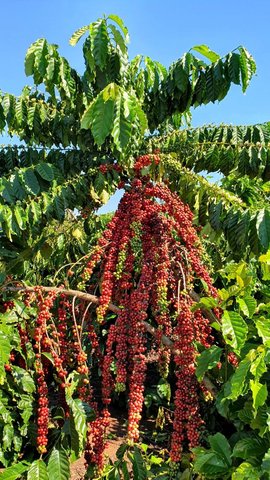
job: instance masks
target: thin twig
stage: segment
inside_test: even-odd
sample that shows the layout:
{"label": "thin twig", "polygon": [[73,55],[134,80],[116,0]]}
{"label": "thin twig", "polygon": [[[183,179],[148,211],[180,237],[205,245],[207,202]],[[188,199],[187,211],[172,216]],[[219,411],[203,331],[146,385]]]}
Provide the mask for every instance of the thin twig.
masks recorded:
{"label": "thin twig", "polygon": [[75,304],[77,296],[74,296],[72,302],[72,310],[73,322],[75,327],[78,340],[79,345],[81,350],[82,350],[82,346],[80,337],[79,332],[77,321],[76,319]]}
{"label": "thin twig", "polygon": [[81,327],[81,331],[80,338],[82,339],[83,330],[85,318],[89,309],[92,304],[92,302],[89,302],[83,314],[82,318]]}

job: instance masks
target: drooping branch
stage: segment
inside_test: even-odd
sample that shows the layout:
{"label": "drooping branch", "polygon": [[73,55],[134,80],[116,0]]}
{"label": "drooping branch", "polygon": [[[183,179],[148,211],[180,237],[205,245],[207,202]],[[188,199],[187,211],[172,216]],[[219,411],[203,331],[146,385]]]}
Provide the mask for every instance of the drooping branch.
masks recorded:
{"label": "drooping branch", "polygon": [[[11,286],[2,288],[2,291],[15,292],[35,292],[40,289],[46,292],[54,292],[65,295],[98,305],[99,304],[99,300],[98,296],[76,290],[57,287],[36,286],[34,287],[29,286],[13,287]],[[217,394],[217,389],[208,377],[203,378],[203,383],[207,389],[212,395],[215,398]],[[161,340],[162,344],[170,349],[176,355],[179,351],[175,350],[173,341],[165,335],[162,335]],[[157,329],[145,321],[141,321],[142,324],[147,332],[151,334],[153,337],[157,336]],[[107,306],[109,310],[116,314],[120,313],[122,309],[111,303]],[[212,321],[220,322],[219,321],[216,316],[210,311],[204,310],[204,314]],[[189,294],[191,298],[197,302],[200,300],[200,296],[193,291],[190,291]]]}
{"label": "drooping branch", "polygon": [[[35,286],[36,287],[26,286],[22,286],[20,287],[5,287],[1,289],[5,291],[16,292],[22,291],[29,292],[34,292],[38,289],[41,289],[46,292],[50,292],[52,291],[60,294],[61,293],[71,297],[76,297],[82,300],[93,303],[99,305],[99,297],[95,295],[80,291],[79,290],[67,289],[59,287]],[[204,314],[211,322],[215,322],[220,323],[220,321],[214,314],[211,310],[203,309],[202,310]],[[108,309],[114,313],[119,314],[121,309],[115,305],[109,302]],[[189,291],[189,296],[196,302],[200,302],[200,297],[197,293],[192,290]],[[154,335],[155,329],[145,322],[152,330],[148,332]],[[165,340],[165,342],[163,342],[165,346],[169,346],[171,349],[171,344],[167,344]]]}
{"label": "drooping branch", "polygon": [[[38,288],[46,292],[55,292],[60,294],[64,294],[70,297],[76,297],[82,300],[96,304],[99,304],[99,299],[97,296],[77,290],[67,289],[59,287],[55,287],[37,286],[33,287],[29,286],[24,286],[20,287],[5,287],[1,290],[13,292],[25,291],[23,292],[35,292]],[[110,303],[108,307],[111,311],[117,314],[120,312],[120,308]]]}

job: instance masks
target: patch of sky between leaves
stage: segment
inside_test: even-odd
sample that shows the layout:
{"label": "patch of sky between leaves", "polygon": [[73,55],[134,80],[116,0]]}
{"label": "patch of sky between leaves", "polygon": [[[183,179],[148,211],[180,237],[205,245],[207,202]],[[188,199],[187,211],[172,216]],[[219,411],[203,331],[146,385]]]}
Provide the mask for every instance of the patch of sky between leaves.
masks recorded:
{"label": "patch of sky between leaves", "polygon": [[[120,201],[124,194],[124,190],[120,189],[115,192],[110,198],[107,203],[98,209],[97,214],[105,214],[111,212],[115,212],[117,208]],[[201,175],[207,179],[210,183],[214,183],[218,185],[219,185],[222,177],[222,174],[216,172],[210,175],[206,172],[204,171],[199,173]]]}

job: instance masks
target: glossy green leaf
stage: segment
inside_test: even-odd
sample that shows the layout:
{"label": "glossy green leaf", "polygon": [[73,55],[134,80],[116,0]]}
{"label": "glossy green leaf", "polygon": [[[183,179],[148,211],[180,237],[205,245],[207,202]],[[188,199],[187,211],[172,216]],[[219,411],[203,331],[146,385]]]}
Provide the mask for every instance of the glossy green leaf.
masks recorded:
{"label": "glossy green leaf", "polygon": [[12,348],[10,341],[11,340],[10,337],[4,334],[2,330],[1,332],[0,339],[0,363],[4,364],[7,363],[9,359],[9,355]]}
{"label": "glossy green leaf", "polygon": [[248,295],[243,298],[237,298],[237,301],[239,305],[241,312],[246,316],[250,318],[252,318],[252,317],[255,312],[257,305],[257,303],[254,297]]}
{"label": "glossy green leaf", "polygon": [[28,393],[32,393],[36,391],[36,386],[34,381],[30,374],[24,369],[17,366],[13,366],[12,369],[12,374],[14,379],[22,390]]}
{"label": "glossy green leaf", "polygon": [[225,436],[220,433],[216,433],[215,435],[211,436],[209,436],[209,442],[212,450],[220,456],[228,466],[229,468],[232,464],[231,455],[231,449],[229,444]]}
{"label": "glossy green leaf", "polygon": [[250,54],[244,47],[240,47],[239,49],[240,55],[240,68],[241,72],[242,88],[243,92],[245,92],[249,84],[253,74],[255,74],[256,70],[256,65],[253,58]]}
{"label": "glossy green leaf", "polygon": [[46,465],[43,460],[39,459],[39,460],[34,461],[31,465],[27,474],[27,480],[49,480],[49,478]]}
{"label": "glossy green leaf", "polygon": [[233,472],[232,476],[232,480],[258,480],[260,477],[261,472],[260,468],[255,467],[251,464],[247,462],[243,462],[236,468],[235,472]]}
{"label": "glossy green leaf", "polygon": [[126,26],[124,24],[123,20],[118,16],[114,14],[110,14],[109,16],[108,14],[108,19],[109,19],[115,22],[120,28],[124,34],[125,36],[126,42],[130,41],[129,40],[128,34],[128,30]]}
{"label": "glossy green leaf", "polygon": [[5,424],[3,429],[2,436],[2,445],[4,450],[10,450],[11,445],[12,445],[14,434],[14,429],[12,425],[10,424]]}
{"label": "glossy green leaf", "polygon": [[222,331],[225,339],[227,343],[233,347],[235,351],[239,352],[243,346],[246,340],[247,336],[248,329],[247,325],[241,316],[237,312],[231,311],[225,311],[222,318]]}
{"label": "glossy green leaf", "polygon": [[70,468],[68,456],[66,452],[63,448],[58,449],[54,447],[49,457],[48,462],[47,468],[49,479],[56,480],[70,480]]}
{"label": "glossy green leaf", "polygon": [[203,45],[199,45],[192,47],[192,50],[194,50],[201,54],[202,55],[207,58],[212,62],[219,60],[220,56],[215,52],[210,49],[207,45],[201,44]]}
{"label": "glossy green leaf", "polygon": [[208,478],[215,478],[228,473],[228,466],[221,457],[219,457],[216,453],[212,452],[208,452],[206,449],[203,453],[203,450],[200,454],[196,454],[196,449],[194,449],[195,453],[194,471],[199,474],[205,476]]}
{"label": "glossy green leaf", "polygon": [[263,471],[269,474],[270,470],[270,447],[267,452],[265,454],[263,458],[261,467]]}
{"label": "glossy green leaf", "polygon": [[72,35],[69,41],[69,43],[71,46],[75,46],[83,35],[88,31],[89,31],[89,25],[82,27],[75,31]]}
{"label": "glossy green leaf", "polygon": [[131,460],[132,462],[134,480],[145,480],[148,478],[148,474],[146,468],[142,455],[138,447],[134,446],[134,453]]}
{"label": "glossy green leaf", "polygon": [[23,176],[25,184],[30,192],[35,195],[37,195],[40,191],[40,186],[38,182],[37,178],[33,170],[29,169],[25,171]]}
{"label": "glossy green leaf", "polygon": [[270,346],[270,318],[260,316],[262,317],[256,318],[255,322],[258,333],[261,338],[262,338],[263,342],[266,346]]}
{"label": "glossy green leaf", "polygon": [[9,467],[4,469],[4,470],[0,475],[0,480],[16,480],[21,479],[22,474],[23,474],[28,471],[30,465],[26,462],[20,462]]}
{"label": "glossy green leaf", "polygon": [[231,388],[231,392],[227,398],[229,398],[233,400],[235,400],[240,396],[243,394],[246,383],[248,373],[250,369],[251,363],[251,359],[247,356],[241,361],[233,374],[230,379],[229,382]]}
{"label": "glossy green leaf", "polygon": [[75,430],[76,430],[75,439],[78,443],[78,451],[83,451],[84,446],[86,441],[87,427],[87,423],[95,418],[93,410],[89,406],[89,405],[83,402],[79,399],[71,399],[67,401],[70,408]]}
{"label": "glossy green leaf", "polygon": [[256,359],[252,362],[251,366],[250,371],[254,376],[256,380],[259,380],[263,374],[267,371],[267,367],[265,361],[265,350],[263,350],[263,351],[259,353]]}
{"label": "glossy green leaf", "polygon": [[207,370],[214,368],[220,360],[221,352],[222,354],[222,350],[219,346],[213,345],[208,349],[204,350],[197,358],[197,360],[196,375],[199,381],[202,381],[203,377]]}
{"label": "glossy green leaf", "polygon": [[107,60],[109,39],[105,20],[101,19],[90,25],[90,31],[91,41],[93,41],[93,53],[96,65],[102,70],[104,69]]}
{"label": "glossy green leaf", "polygon": [[123,97],[119,94],[116,98],[115,103],[115,108],[113,124],[112,134],[116,147],[120,153],[124,151],[127,146],[130,140],[131,136],[131,124],[128,111],[124,111],[124,106],[125,102]]}
{"label": "glossy green leaf", "polygon": [[267,386],[266,384],[262,384],[257,380],[252,380],[251,378],[250,382],[250,386],[252,393],[253,402],[253,406],[255,414],[256,415],[259,407],[264,405],[268,395],[268,391]]}
{"label": "glossy green leaf", "polygon": [[49,182],[51,182],[54,178],[54,172],[52,166],[47,163],[43,162],[41,163],[39,163],[35,168],[36,170],[43,179]]}
{"label": "glossy green leaf", "polygon": [[264,209],[263,209],[258,212],[257,216],[256,225],[258,236],[258,237],[263,248],[263,249],[267,250],[269,248],[270,242],[270,214],[268,210]]}
{"label": "glossy green leaf", "polygon": [[103,144],[106,138],[112,130],[113,125],[115,102],[115,98],[117,90],[117,86],[113,84],[110,84],[99,94],[94,102],[92,102],[84,114],[81,123],[81,127],[85,129],[91,128],[92,133],[95,141],[99,146]]}
{"label": "glossy green leaf", "polygon": [[267,449],[267,442],[263,439],[253,436],[249,436],[238,441],[234,447],[233,452],[233,457],[239,458],[247,460],[253,457],[256,458],[262,457],[265,453]]}
{"label": "glossy green leaf", "polygon": [[171,389],[170,385],[168,381],[164,379],[160,379],[157,386],[157,391],[159,395],[163,398],[165,398],[169,403],[171,396]]}

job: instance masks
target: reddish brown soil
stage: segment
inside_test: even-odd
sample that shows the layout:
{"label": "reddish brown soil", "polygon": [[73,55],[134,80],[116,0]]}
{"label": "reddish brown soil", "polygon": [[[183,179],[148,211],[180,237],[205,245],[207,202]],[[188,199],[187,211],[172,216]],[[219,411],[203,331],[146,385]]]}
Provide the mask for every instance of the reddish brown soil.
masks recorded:
{"label": "reddish brown soil", "polygon": [[[116,418],[117,417],[111,417],[111,421],[109,429],[109,435],[108,445],[105,451],[105,456],[113,461],[117,460],[116,459],[116,452],[120,446],[123,442],[126,434],[126,429],[124,426],[125,419],[120,417]],[[71,466],[71,475],[70,480],[82,480],[84,476],[85,470],[84,461],[83,457],[75,462]]]}

